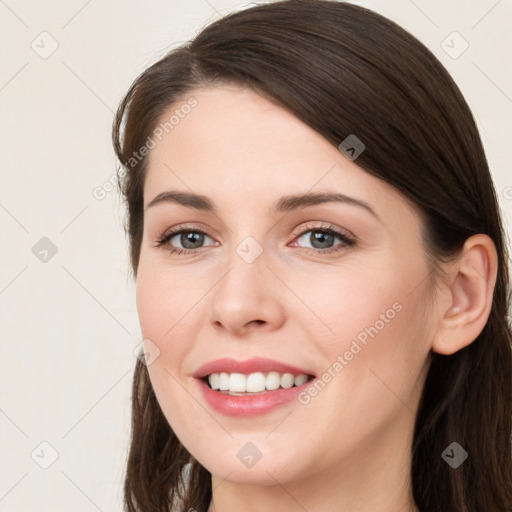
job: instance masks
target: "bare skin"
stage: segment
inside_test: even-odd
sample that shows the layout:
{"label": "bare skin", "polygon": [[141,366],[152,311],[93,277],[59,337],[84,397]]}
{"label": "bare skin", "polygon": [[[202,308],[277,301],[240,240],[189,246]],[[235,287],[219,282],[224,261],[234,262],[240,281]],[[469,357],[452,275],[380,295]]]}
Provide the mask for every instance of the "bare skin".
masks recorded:
{"label": "bare skin", "polygon": [[[434,284],[422,243],[420,217],[412,204],[389,185],[367,173],[300,120],[250,90],[225,86],[191,93],[199,104],[151,150],[144,190],[144,207],[160,193],[173,190],[205,195],[216,205],[216,213],[193,209],[174,202],[161,202],[145,209],[143,238],[137,280],[137,305],[143,337],[161,352],[148,369],[157,398],[172,429],[191,454],[212,474],[213,499],[207,512],[260,512],[272,510],[295,512],[418,512],[411,493],[410,452],[415,415],[433,351],[450,355],[473,341],[482,330],[489,314],[496,271],[496,254],[492,240],[481,234],[470,238],[439,284]],[[193,374],[202,364],[225,356],[243,360],[263,356],[310,370],[318,378],[329,380],[321,390],[252,418],[226,416],[210,407],[203,398]],[[284,195],[334,191],[365,202],[373,210],[346,202],[329,202],[282,213],[271,212],[273,204]],[[184,237],[177,235],[158,248],[155,241],[174,226],[206,234],[193,249],[182,245]],[[249,469],[236,455],[248,442],[256,446],[262,457]],[[252,237],[250,250],[262,249],[258,257],[248,264],[236,249],[248,237]],[[355,241],[352,245],[336,235],[324,238],[322,247],[312,236],[328,226]],[[356,353],[352,341],[372,333]],[[334,367],[340,355],[346,363],[341,370]],[[169,252],[173,247],[189,253],[182,255]]]}

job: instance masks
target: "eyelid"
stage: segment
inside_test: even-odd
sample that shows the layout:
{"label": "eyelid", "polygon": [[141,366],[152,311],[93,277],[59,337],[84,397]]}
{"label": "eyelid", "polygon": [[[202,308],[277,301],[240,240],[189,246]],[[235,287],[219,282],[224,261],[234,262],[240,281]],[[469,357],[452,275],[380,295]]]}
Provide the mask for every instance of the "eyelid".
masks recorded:
{"label": "eyelid", "polygon": [[[348,230],[336,226],[328,222],[320,221],[309,221],[293,231],[293,240],[300,238],[310,231],[323,231],[331,234],[342,240],[342,243],[326,249],[320,249],[300,247],[305,253],[312,252],[318,255],[328,255],[326,254],[341,252],[342,249],[338,249],[339,245],[345,248],[357,245],[359,242],[358,238]],[[168,241],[172,238],[184,232],[196,232],[204,235],[209,238],[213,239],[201,226],[192,224],[181,224],[167,230],[157,238],[156,247],[163,248],[172,254],[185,254],[191,256],[196,254],[206,247],[191,249],[183,249],[171,246],[171,249],[165,247]]]}
{"label": "eyelid", "polygon": [[[310,221],[305,224],[303,224],[299,227],[293,230],[292,235],[295,237],[303,235],[306,229],[331,229],[335,231],[340,231],[356,241],[358,241],[358,239],[353,233],[346,229],[338,227],[328,222],[320,221]],[[161,239],[170,234],[177,234],[183,231],[197,231],[203,233],[211,238],[213,238],[205,232],[202,226],[195,224],[180,224],[165,231],[159,238]]]}
{"label": "eyelid", "polygon": [[158,237],[161,239],[171,234],[177,234],[183,231],[197,231],[202,233],[207,234],[204,229],[204,228],[198,225],[194,224],[179,224],[163,232],[164,233]]}
{"label": "eyelid", "polygon": [[312,230],[329,230],[337,232],[338,234],[342,234],[349,238],[350,238],[357,242],[358,238],[354,234],[348,230],[337,226],[328,222],[318,221],[310,221],[305,224],[303,224],[298,228],[295,229],[292,233],[294,237],[302,236],[306,232]]}
{"label": "eyelid", "polygon": [[[179,234],[183,232],[197,232],[206,236],[213,239],[201,226],[192,224],[180,224],[165,231],[161,235],[157,237],[155,246],[160,247],[164,246],[170,239]],[[199,251],[201,249],[185,249],[175,248],[176,250],[180,250],[192,253]]]}

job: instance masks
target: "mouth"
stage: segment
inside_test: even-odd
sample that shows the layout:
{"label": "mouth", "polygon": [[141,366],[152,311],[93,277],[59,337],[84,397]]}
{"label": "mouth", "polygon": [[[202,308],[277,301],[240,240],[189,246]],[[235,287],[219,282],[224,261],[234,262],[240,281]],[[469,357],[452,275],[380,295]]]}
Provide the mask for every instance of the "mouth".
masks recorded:
{"label": "mouth", "polygon": [[275,360],[263,358],[254,358],[249,360],[241,361],[230,358],[224,358],[207,363],[199,368],[193,375],[199,386],[199,390],[206,403],[213,409],[222,414],[235,417],[250,417],[268,413],[279,407],[283,407],[287,404],[292,404],[299,394],[303,392],[307,386],[312,385],[316,377],[310,370],[294,366]]}
{"label": "mouth", "polygon": [[232,396],[244,396],[261,394],[282,389],[288,389],[301,386],[307,383],[316,377],[314,375],[303,373],[283,373],[276,371],[268,372],[255,372],[247,374],[241,373],[216,372],[206,375],[201,379],[211,390]]}

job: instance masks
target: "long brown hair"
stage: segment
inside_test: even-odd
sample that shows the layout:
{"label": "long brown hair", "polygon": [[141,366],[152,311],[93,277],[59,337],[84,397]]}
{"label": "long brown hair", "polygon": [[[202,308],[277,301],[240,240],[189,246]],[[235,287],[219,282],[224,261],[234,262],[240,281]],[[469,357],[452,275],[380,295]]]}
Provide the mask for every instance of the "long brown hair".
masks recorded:
{"label": "long brown hair", "polygon": [[[512,337],[508,319],[508,255],[496,196],[477,126],[465,99],[445,68],[423,44],[395,23],[370,10],[349,3],[324,0],[288,0],[257,6],[230,14],[204,28],[193,40],[174,49],[137,77],[119,106],[113,125],[113,143],[120,162],[119,186],[128,209],[126,229],[129,239],[133,277],[137,274],[143,226],[143,188],[147,158],[138,158],[139,151],[151,135],[162,115],[170,106],[184,102],[194,89],[228,82],[250,88],[294,114],[337,147],[350,134],[355,134],[367,146],[356,162],[362,169],[392,185],[418,207],[423,219],[426,255],[434,264],[457,253],[468,236],[484,232],[494,241],[498,256],[498,272],[489,319],[477,340],[450,356],[434,354],[422,394],[414,430],[411,477],[415,502],[422,512],[472,512],[512,510]],[[126,512],[206,511],[212,497],[210,473],[193,459],[168,425],[154,394],[145,364],[137,360],[133,381],[131,442],[124,486]],[[440,455],[455,440],[469,453],[469,458],[455,470]]]}

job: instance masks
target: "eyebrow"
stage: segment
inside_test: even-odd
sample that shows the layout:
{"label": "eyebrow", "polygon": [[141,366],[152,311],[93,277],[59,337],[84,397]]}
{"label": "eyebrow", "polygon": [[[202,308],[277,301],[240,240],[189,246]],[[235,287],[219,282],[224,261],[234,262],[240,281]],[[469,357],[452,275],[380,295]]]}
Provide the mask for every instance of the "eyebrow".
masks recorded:
{"label": "eyebrow", "polygon": [[[270,213],[288,212],[325,203],[334,202],[349,204],[361,207],[366,210],[379,220],[380,218],[367,202],[341,193],[319,192],[314,193],[309,193],[284,196],[278,199],[272,206]],[[184,191],[176,191],[175,190],[162,192],[149,202],[145,209],[146,210],[158,204],[165,203],[172,203],[181,205],[190,208],[208,212],[216,213],[216,208],[214,203],[206,196]]]}

